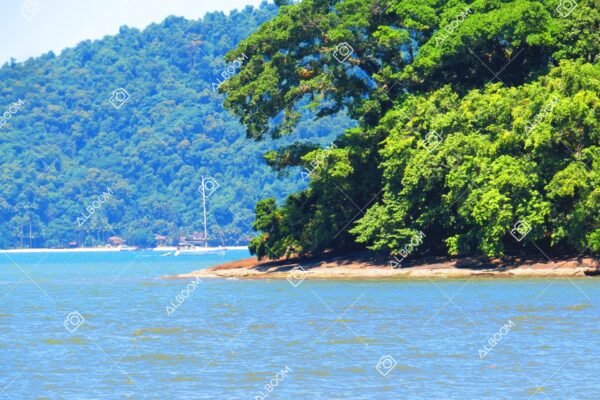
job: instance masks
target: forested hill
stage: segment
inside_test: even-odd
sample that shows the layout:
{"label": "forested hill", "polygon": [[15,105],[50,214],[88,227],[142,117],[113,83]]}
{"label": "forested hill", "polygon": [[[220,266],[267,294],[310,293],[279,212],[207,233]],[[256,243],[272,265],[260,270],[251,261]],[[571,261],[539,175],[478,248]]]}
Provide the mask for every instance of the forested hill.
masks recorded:
{"label": "forested hill", "polygon": [[129,244],[152,245],[154,235],[178,236],[201,230],[201,198],[198,190],[202,174],[215,180],[219,186],[209,197],[209,229],[215,243],[241,243],[247,240],[251,230],[254,204],[258,199],[273,196],[281,198],[303,186],[299,173],[280,178],[264,163],[263,154],[278,145],[309,138],[327,141],[352,124],[345,115],[316,123],[311,120],[300,124],[295,134],[278,143],[260,143],[246,138],[243,127],[222,108],[222,95],[212,87],[223,81],[237,64],[226,65],[223,55],[276,13],[276,6],[264,3],[259,9],[249,7],[229,14],[211,13],[196,22],[173,16],[142,31],[123,26],[118,34],[95,41],[86,41],[57,55],[51,53],[19,63],[11,62],[0,68],[0,180],[0,247],[56,247],[75,241],[88,245],[103,244],[108,236],[123,236]]}

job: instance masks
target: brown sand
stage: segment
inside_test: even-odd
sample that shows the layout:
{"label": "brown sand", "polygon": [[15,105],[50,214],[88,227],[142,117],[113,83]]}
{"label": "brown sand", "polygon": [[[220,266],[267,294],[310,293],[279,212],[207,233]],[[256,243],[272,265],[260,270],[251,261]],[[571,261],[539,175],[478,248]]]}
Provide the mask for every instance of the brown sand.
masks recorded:
{"label": "brown sand", "polygon": [[342,256],[326,256],[317,258],[268,261],[258,261],[252,258],[226,263],[206,269],[194,271],[190,273],[178,275],[171,278],[222,278],[255,279],[286,279],[293,273],[289,272],[300,267],[304,270],[295,273],[296,278],[341,280],[348,279],[411,279],[454,278],[568,278],[592,276],[600,274],[600,260],[591,257],[565,259],[552,262],[547,260],[503,259],[480,260],[467,258],[457,259],[440,259],[432,258],[419,260],[402,268],[392,268],[389,263],[389,259],[376,256],[371,253],[359,253]]}

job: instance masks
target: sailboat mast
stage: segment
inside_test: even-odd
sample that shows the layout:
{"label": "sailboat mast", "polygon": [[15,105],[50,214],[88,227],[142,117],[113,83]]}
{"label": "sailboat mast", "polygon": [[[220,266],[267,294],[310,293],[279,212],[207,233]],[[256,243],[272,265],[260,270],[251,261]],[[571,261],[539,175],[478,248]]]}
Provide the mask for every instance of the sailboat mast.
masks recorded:
{"label": "sailboat mast", "polygon": [[204,233],[205,249],[207,246],[207,227],[206,210],[206,206],[205,185],[205,179],[203,175],[202,176],[202,184],[201,182],[202,188],[202,193],[203,213],[203,217]]}

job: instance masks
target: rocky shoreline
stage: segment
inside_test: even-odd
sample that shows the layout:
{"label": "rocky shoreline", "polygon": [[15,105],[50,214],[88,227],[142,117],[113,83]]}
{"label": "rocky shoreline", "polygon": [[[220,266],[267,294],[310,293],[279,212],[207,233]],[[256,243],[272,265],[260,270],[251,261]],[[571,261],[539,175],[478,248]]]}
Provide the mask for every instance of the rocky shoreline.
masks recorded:
{"label": "rocky shoreline", "polygon": [[548,260],[508,259],[498,259],[482,260],[466,258],[450,259],[441,259],[431,258],[414,261],[402,268],[392,268],[388,259],[376,256],[369,253],[358,253],[358,254],[301,259],[266,261],[257,261],[255,257],[226,263],[205,269],[175,276],[169,278],[214,278],[237,279],[286,279],[290,277],[297,279],[339,280],[386,279],[492,278],[585,278],[591,276],[600,275],[600,260],[591,257],[562,259],[552,262]]}

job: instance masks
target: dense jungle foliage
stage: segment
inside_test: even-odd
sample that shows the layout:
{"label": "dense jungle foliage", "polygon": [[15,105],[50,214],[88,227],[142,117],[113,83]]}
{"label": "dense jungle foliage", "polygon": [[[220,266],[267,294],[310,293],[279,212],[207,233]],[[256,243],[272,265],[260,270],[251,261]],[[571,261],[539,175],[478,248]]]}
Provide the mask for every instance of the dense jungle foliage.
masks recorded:
{"label": "dense jungle foliage", "polygon": [[[254,227],[260,234],[252,240],[251,249],[259,258],[366,248],[397,254],[414,236],[422,233],[425,239],[416,251],[425,254],[497,256],[530,252],[569,255],[600,252],[600,4],[597,0],[305,0],[294,4],[282,1],[277,17],[267,22],[226,56],[230,61],[243,54],[249,58],[237,75],[220,87],[227,95],[225,104],[246,127],[248,135],[258,140],[276,139],[292,131],[306,107],[323,117],[345,111],[360,123],[321,149],[290,147],[269,154],[272,165],[280,169],[302,165],[311,182],[308,188],[289,196],[282,205],[269,197],[257,203]],[[282,122],[273,127],[269,119],[283,113]]]}

